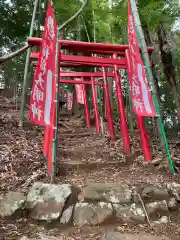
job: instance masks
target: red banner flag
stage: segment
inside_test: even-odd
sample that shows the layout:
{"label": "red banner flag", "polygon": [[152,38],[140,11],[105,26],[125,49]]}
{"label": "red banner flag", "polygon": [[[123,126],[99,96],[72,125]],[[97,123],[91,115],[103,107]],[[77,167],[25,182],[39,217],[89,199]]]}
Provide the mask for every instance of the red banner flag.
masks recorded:
{"label": "red banner flag", "polygon": [[56,102],[55,104],[56,96],[56,54],[57,32],[57,26],[53,10],[50,3],[49,3],[46,15],[46,17],[43,36],[39,54],[39,56],[34,77],[34,79],[30,104],[30,110],[29,117],[31,121],[38,125],[45,126],[44,147],[44,154],[48,159],[48,173],[52,175],[52,167],[53,169],[52,162],[52,146],[54,131],[53,129],[55,121],[55,114]]}
{"label": "red banner flag", "polygon": [[133,112],[134,111],[137,115],[142,116],[147,116],[152,117],[157,115],[154,107],[151,92],[148,85],[146,77],[146,73],[141,57],[140,53],[138,40],[137,36],[136,31],[133,14],[132,13],[130,4],[130,0],[128,2],[128,32],[129,48],[130,62],[129,67],[130,67],[129,71],[131,72],[129,82],[130,80],[131,95]]}
{"label": "red banner flag", "polygon": [[71,92],[67,92],[67,110],[68,112],[72,110],[73,100],[73,94]]}
{"label": "red banner flag", "polygon": [[36,70],[34,76],[34,80],[32,89],[32,93],[30,103],[30,110],[29,117],[31,121],[38,125],[45,126],[51,123],[51,119],[52,111],[55,106],[54,99],[55,101],[55,90],[56,86],[55,79],[56,68],[55,63],[56,48],[57,36],[57,27],[55,18],[53,10],[50,3],[49,3],[47,11],[45,23],[43,36],[41,45],[40,49],[39,58],[37,63]]}
{"label": "red banner flag", "polygon": [[[76,94],[77,103],[82,104],[84,104],[84,93],[85,87],[84,89],[84,84],[75,84]],[[75,81],[82,81],[82,79],[80,78],[76,78]]]}

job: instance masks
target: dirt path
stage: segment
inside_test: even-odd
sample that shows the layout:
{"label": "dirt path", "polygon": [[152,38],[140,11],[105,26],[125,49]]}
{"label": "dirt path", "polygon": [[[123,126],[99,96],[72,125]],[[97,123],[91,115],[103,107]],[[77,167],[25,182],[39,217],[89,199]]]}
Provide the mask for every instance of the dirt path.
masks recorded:
{"label": "dirt path", "polygon": [[[121,183],[125,183],[137,185],[142,185],[145,183],[155,183],[180,182],[179,175],[173,176],[171,173],[161,172],[156,169],[144,165],[139,145],[139,141],[137,137],[132,138],[132,156],[123,154],[122,141],[120,138],[115,144],[110,143],[109,138],[94,133],[93,129],[88,130],[84,127],[84,123],[79,119],[73,118],[69,121],[63,122],[64,128],[61,127],[59,131],[57,168],[58,173],[54,180],[57,183],[71,183],[80,186],[84,186],[90,182]],[[24,131],[18,129],[16,123],[9,126],[0,120],[0,179],[1,183],[0,188],[0,195],[10,190],[27,192],[28,187],[38,180],[49,182],[50,180],[46,174],[46,167],[47,165],[42,153],[43,141],[43,130],[27,122],[24,127]],[[81,229],[73,227],[66,229],[60,229],[55,226],[52,228],[32,222],[28,222],[25,215],[17,221],[7,220],[0,219],[0,229],[2,229],[2,238],[1,239],[18,239],[19,236],[26,235],[33,237],[40,233],[47,233],[54,236],[58,236],[61,239],[99,239],[100,234],[106,229],[112,229],[121,232],[126,232],[135,233],[143,230],[158,235],[165,235],[174,240],[179,239],[180,231],[179,226],[180,222],[175,214],[171,219],[171,223],[162,225],[158,225],[151,229],[147,224],[135,226],[131,225],[117,225],[101,227],[88,227]],[[14,116],[13,123],[17,120]],[[14,112],[15,116],[18,113]]]}

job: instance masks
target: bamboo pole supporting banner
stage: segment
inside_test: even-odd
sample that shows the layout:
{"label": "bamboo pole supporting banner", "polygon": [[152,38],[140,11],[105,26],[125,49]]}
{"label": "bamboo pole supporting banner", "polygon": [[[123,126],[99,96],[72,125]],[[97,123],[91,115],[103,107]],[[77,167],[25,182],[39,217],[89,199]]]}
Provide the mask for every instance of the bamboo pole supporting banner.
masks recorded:
{"label": "bamboo pole supporting banner", "polygon": [[[87,97],[86,90],[86,86],[84,85],[83,91],[84,105],[85,115],[86,117],[87,127],[90,128],[90,117],[88,105]],[[84,80],[82,76],[81,78],[82,82]]]}
{"label": "bamboo pole supporting banner", "polygon": [[108,86],[107,79],[106,71],[104,67],[102,67],[103,76],[104,84],[104,89],[105,99],[106,109],[106,113],[108,124],[108,129],[112,140],[115,141],[115,131],[113,122],[112,117],[112,111],[109,95],[109,90]]}
{"label": "bamboo pole supporting banner", "polygon": [[[56,173],[56,168],[57,148],[58,125],[59,107],[59,85],[60,70],[59,51],[58,35],[60,34],[57,34],[56,52],[56,57],[55,61],[56,71],[55,79],[56,83],[56,97],[55,101],[56,105],[55,117],[54,130],[53,147],[53,161],[52,178]],[[58,29],[57,27],[57,31],[58,33]]]}
{"label": "bamboo pole supporting banner", "polygon": [[[125,110],[123,100],[122,89],[121,84],[120,73],[118,71],[118,66],[116,65],[114,65],[115,76],[116,82],[116,88],[117,102],[119,114],[119,118],[120,126],[123,138],[124,147],[124,151],[128,153],[129,152],[131,151],[130,146],[130,141],[128,132],[128,128],[126,120]],[[115,54],[112,56],[115,58],[117,58],[117,55]]]}
{"label": "bamboo pole supporting banner", "polygon": [[137,34],[139,34],[140,38],[140,45],[146,71],[147,75],[147,80],[150,86],[151,92],[152,90],[152,95],[154,104],[159,120],[161,132],[164,141],[165,149],[165,150],[167,154],[171,170],[173,174],[175,174],[175,170],[173,164],[171,153],[170,153],[168,144],[164,128],[159,105],[157,97],[156,90],[155,86],[152,72],[151,67],[150,59],[149,58],[147,46],[145,40],[144,34],[142,29],[141,22],[140,20],[138,11],[135,0],[129,0],[131,4],[132,14],[133,14],[136,28]]}
{"label": "bamboo pole supporting banner", "polygon": [[96,94],[94,81],[94,77],[91,77],[92,87],[92,100],[94,108],[94,113],[96,124],[96,132],[99,133],[100,131],[100,121],[99,117],[98,108],[96,100]]}
{"label": "bamboo pole supporting banner", "polygon": [[[25,97],[26,91],[26,87],[28,75],[28,70],[30,62],[30,60],[31,48],[28,48],[26,58],[24,73],[23,82],[22,91],[21,100],[20,113],[20,117],[19,126],[22,127],[23,125],[24,113]],[[33,36],[33,32],[36,15],[39,2],[39,0],[35,0],[33,12],[31,23],[29,35],[29,37],[31,37]]]}

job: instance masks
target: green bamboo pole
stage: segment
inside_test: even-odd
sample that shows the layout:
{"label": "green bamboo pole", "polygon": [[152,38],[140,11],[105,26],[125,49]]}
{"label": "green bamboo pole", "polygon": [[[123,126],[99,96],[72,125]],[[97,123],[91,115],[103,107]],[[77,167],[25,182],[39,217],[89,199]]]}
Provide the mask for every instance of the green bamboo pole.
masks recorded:
{"label": "green bamboo pole", "polygon": [[41,1],[39,1],[38,6],[38,22],[37,33],[37,37],[39,37],[40,39],[41,35],[40,37],[41,33],[40,27],[41,25]]}
{"label": "green bamboo pole", "polygon": [[[104,134],[104,125],[103,114],[103,110],[101,102],[101,99],[100,86],[96,86],[96,91],[97,93],[96,98],[99,99],[99,103],[100,117],[101,133]],[[95,12],[94,10],[92,11],[93,17],[93,33],[94,43],[96,43],[96,23],[95,16]],[[95,67],[95,72],[97,72],[97,67]],[[97,54],[92,55],[95,57],[97,57]],[[96,81],[98,81],[102,78],[100,78]]]}
{"label": "green bamboo pole", "polygon": [[[55,63],[56,67],[55,82],[56,80],[56,101],[55,99],[56,105],[55,122],[54,130],[53,147],[53,167],[52,178],[56,173],[56,166],[57,150],[57,145],[58,129],[58,124],[59,108],[59,81],[58,83],[59,75],[59,64],[58,59],[59,61],[59,45],[58,41],[59,37],[59,34],[57,34],[56,51]],[[58,32],[58,29],[57,30]]]}
{"label": "green bamboo pole", "polygon": [[[26,58],[24,73],[23,83],[21,99],[20,114],[20,119],[19,126],[23,126],[24,113],[25,97],[26,90],[26,86],[28,75],[28,71],[30,60],[31,48],[28,48]],[[29,37],[32,37],[33,36],[34,24],[36,16],[38,6],[39,2],[39,0],[35,0],[33,12],[31,23],[29,35]]]}
{"label": "green bamboo pole", "polygon": [[175,174],[175,170],[174,168],[172,159],[167,140],[164,128],[163,123],[161,116],[160,109],[156,93],[156,89],[155,86],[152,72],[151,67],[151,65],[148,52],[147,47],[145,40],[144,35],[141,24],[138,11],[135,0],[130,0],[131,5],[132,13],[133,14],[136,28],[136,30],[140,37],[140,45],[144,62],[144,63],[146,70],[148,83],[149,83],[151,91],[152,91],[152,95],[155,108],[156,111],[158,116],[161,132],[164,141],[165,149],[165,150],[167,154],[170,165],[171,170],[173,174]]}

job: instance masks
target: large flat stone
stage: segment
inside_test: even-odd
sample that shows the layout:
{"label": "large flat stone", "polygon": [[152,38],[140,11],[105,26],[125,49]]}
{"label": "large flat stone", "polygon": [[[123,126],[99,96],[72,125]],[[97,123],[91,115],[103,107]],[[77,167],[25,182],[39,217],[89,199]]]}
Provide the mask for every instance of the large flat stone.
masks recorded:
{"label": "large flat stone", "polygon": [[145,187],[144,188],[141,193],[141,195],[143,199],[144,200],[149,201],[149,199],[152,203],[152,201],[161,200],[167,200],[169,198],[169,194],[167,189],[166,186],[162,187],[151,185]]}
{"label": "large flat stone", "polygon": [[0,216],[3,217],[9,217],[16,213],[18,211],[25,207],[24,206],[26,200],[26,196],[23,195],[25,194],[18,192],[9,192],[5,195],[4,195],[0,201]]}
{"label": "large flat stone", "polygon": [[167,203],[168,205],[168,207],[171,211],[176,210],[177,210],[178,206],[178,202],[177,202],[176,198],[172,197],[174,198],[170,198]]}
{"label": "large flat stone", "polygon": [[142,234],[144,233],[140,234],[129,234],[110,231],[106,232],[108,233],[102,234],[102,237],[101,235],[100,240],[169,240],[165,237],[163,237],[161,236],[162,237],[152,235]]}
{"label": "large flat stone", "polygon": [[115,203],[124,204],[131,203],[132,201],[132,191],[127,184],[123,184],[115,185],[107,184],[97,183],[95,184],[91,184],[87,186],[84,188],[79,196],[79,200],[82,201],[99,201]]}
{"label": "large flat stone", "polygon": [[146,221],[146,216],[144,212],[144,211],[140,205],[134,203],[128,206],[124,206],[117,204],[113,204],[114,209],[116,213],[116,217],[123,222],[133,222],[142,223]]}
{"label": "large flat stone", "polygon": [[168,216],[169,214],[168,206],[166,201],[164,200],[160,201],[157,201],[149,203],[145,205],[146,207],[147,214],[152,218],[159,218],[159,216]]}
{"label": "large flat stone", "polygon": [[109,219],[112,215],[113,211],[111,204],[109,203],[100,202],[100,203],[95,204],[87,203],[77,203],[75,208],[74,215],[74,221],[75,225],[79,226],[90,225],[98,225],[104,222]]}
{"label": "large flat stone", "polygon": [[60,223],[65,224],[67,224],[71,222],[73,213],[74,206],[72,205],[70,206],[66,209],[64,210],[60,219]]}
{"label": "large flat stone", "polygon": [[26,206],[29,211],[31,219],[51,221],[58,219],[60,216],[64,207],[65,203],[72,193],[71,186],[72,185],[67,184],[59,185],[51,184],[47,184],[39,182],[36,182],[33,186],[29,191],[27,198],[27,202]]}
{"label": "large flat stone", "polygon": [[167,184],[167,188],[171,193],[177,200],[178,201],[180,201],[180,184],[173,182],[174,183],[169,183]]}
{"label": "large flat stone", "polygon": [[58,237],[48,236],[43,234],[39,234],[39,237],[37,238],[28,238],[27,236],[23,236],[20,240],[59,240],[59,238]]}

